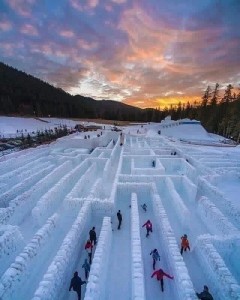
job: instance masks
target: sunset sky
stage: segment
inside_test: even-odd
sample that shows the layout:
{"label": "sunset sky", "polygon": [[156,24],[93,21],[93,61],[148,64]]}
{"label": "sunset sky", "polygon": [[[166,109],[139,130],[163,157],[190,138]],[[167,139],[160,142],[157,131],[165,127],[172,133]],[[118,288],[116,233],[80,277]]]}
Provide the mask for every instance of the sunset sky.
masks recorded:
{"label": "sunset sky", "polygon": [[162,107],[188,101],[192,102],[200,98],[208,85],[214,86],[217,81],[223,87],[230,83],[235,86],[239,86],[240,70],[240,0],[52,0],[0,0],[0,61],[15,67],[65,90],[73,95],[79,94],[97,99],[108,99],[115,100],[139,107]]}

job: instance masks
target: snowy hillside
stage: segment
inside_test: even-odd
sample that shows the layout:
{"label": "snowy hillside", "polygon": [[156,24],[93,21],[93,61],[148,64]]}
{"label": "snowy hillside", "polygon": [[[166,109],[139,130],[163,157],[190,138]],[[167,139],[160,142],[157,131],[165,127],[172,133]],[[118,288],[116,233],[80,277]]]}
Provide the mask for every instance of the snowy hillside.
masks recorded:
{"label": "snowy hillside", "polygon": [[[77,299],[77,294],[73,291],[69,291],[69,285],[75,271],[85,280],[83,265],[84,261],[88,256],[84,246],[89,237],[89,230],[95,225],[98,240],[97,245],[93,247],[93,259],[87,284],[82,286],[82,300],[120,300],[139,299],[188,300],[197,299],[195,292],[202,292],[204,284],[208,286],[214,300],[240,300],[240,204],[238,196],[240,192],[240,148],[222,144],[220,137],[208,134],[200,124],[188,122],[170,122],[163,124],[147,124],[124,127],[122,135],[118,132],[111,131],[109,125],[102,129],[102,135],[98,136],[99,131],[91,132],[90,139],[83,139],[85,133],[78,133],[62,138],[51,144],[0,156],[0,300],[66,300]],[[33,119],[26,119],[0,117],[0,131],[4,136],[16,134],[16,130],[32,131],[62,123],[74,127],[75,121],[52,119],[44,122]],[[156,262],[156,271],[160,268],[174,279],[164,277],[164,292],[161,291],[160,282],[151,277],[153,271],[151,251],[157,247],[161,260]],[[187,234],[190,245],[190,251],[180,253],[181,236]],[[153,232],[146,238],[146,228],[142,227],[147,220],[152,220]],[[117,215],[118,210],[122,212],[123,221],[119,231]],[[144,203],[148,206],[146,213],[141,207]]]}

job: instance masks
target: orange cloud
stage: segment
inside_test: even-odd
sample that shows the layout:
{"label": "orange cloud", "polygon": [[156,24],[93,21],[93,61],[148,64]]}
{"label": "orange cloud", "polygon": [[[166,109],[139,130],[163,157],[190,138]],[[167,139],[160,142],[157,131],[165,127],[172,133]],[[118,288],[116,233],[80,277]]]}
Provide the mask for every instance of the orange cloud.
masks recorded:
{"label": "orange cloud", "polygon": [[150,99],[145,99],[147,98],[141,99],[132,99],[130,98],[123,101],[123,103],[130,105],[135,106],[142,108],[150,108],[148,107],[154,108],[158,108],[163,109],[166,107],[168,108],[172,106],[176,108],[181,101],[182,106],[187,104],[187,102],[192,103],[196,101],[198,104],[201,100],[201,98],[198,94],[194,96],[184,96],[164,97],[158,97]]}

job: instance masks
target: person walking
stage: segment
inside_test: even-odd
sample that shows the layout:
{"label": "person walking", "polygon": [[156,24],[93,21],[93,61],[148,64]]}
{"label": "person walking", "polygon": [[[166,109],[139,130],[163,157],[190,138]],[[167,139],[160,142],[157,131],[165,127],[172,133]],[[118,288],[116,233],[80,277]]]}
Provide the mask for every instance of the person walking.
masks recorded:
{"label": "person walking", "polygon": [[82,268],[84,268],[85,272],[85,279],[87,280],[90,270],[90,265],[87,260],[88,259],[85,259],[84,264],[83,263]]}
{"label": "person walking", "polygon": [[85,249],[88,254],[89,259],[89,263],[91,266],[92,260],[92,250],[93,246],[90,240],[88,240],[85,245]]}
{"label": "person walking", "polygon": [[141,206],[146,213],[147,209],[147,205],[145,203],[142,205]]}
{"label": "person walking", "polygon": [[160,269],[154,272],[151,277],[152,279],[155,275],[156,276],[158,281],[160,281],[161,285],[161,289],[163,293],[164,290],[164,284],[163,277],[165,276],[171,279],[174,279],[174,277],[169,275],[166,273],[160,268]]}
{"label": "person walking", "polygon": [[69,291],[71,291],[71,289],[76,292],[78,296],[78,300],[81,300],[81,286],[84,284],[86,284],[86,281],[82,281],[80,277],[79,278],[78,273],[77,270],[74,274],[74,276],[71,280],[70,287],[69,286]]}
{"label": "person walking", "polygon": [[144,223],[142,227],[145,227],[146,226],[147,233],[146,236],[147,238],[149,236],[149,232],[152,232],[152,224],[150,220],[148,220],[145,224]]}
{"label": "person walking", "polygon": [[160,256],[157,249],[155,249],[151,251],[150,255],[152,255],[153,263],[153,270],[155,270],[156,261],[159,260],[160,262]]}
{"label": "person walking", "polygon": [[190,247],[188,239],[186,234],[184,234],[181,238],[181,248],[180,252],[182,256],[184,250],[185,251],[188,249],[190,252]]}
{"label": "person walking", "polygon": [[119,222],[118,226],[118,230],[120,230],[121,225],[122,221],[122,215],[120,209],[117,214],[118,222]]}
{"label": "person walking", "polygon": [[97,241],[95,229],[95,227],[93,227],[89,232],[89,238],[92,244],[96,245]]}
{"label": "person walking", "polygon": [[198,298],[198,299],[205,300],[213,300],[213,298],[211,294],[210,295],[209,290],[207,286],[205,284],[204,287],[203,292],[199,293],[196,293],[196,294]]}

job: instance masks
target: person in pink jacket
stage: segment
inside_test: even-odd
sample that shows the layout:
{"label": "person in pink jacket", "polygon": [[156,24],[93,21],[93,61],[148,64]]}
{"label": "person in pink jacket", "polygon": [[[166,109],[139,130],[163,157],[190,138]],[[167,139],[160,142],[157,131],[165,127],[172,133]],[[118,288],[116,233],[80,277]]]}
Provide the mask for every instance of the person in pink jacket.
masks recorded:
{"label": "person in pink jacket", "polygon": [[164,286],[163,277],[165,276],[171,279],[174,279],[174,277],[169,275],[166,273],[160,268],[160,269],[154,272],[153,273],[151,277],[152,278],[156,275],[158,282],[160,279],[161,287],[162,293],[164,290]]}
{"label": "person in pink jacket", "polygon": [[89,263],[91,266],[92,260],[92,252],[93,246],[90,240],[87,240],[86,244],[85,245],[85,249],[88,254],[89,259]]}
{"label": "person in pink jacket", "polygon": [[146,226],[147,233],[146,236],[147,238],[149,236],[149,232],[152,232],[152,224],[150,220],[148,220],[145,224],[144,223],[142,227],[145,227]]}

